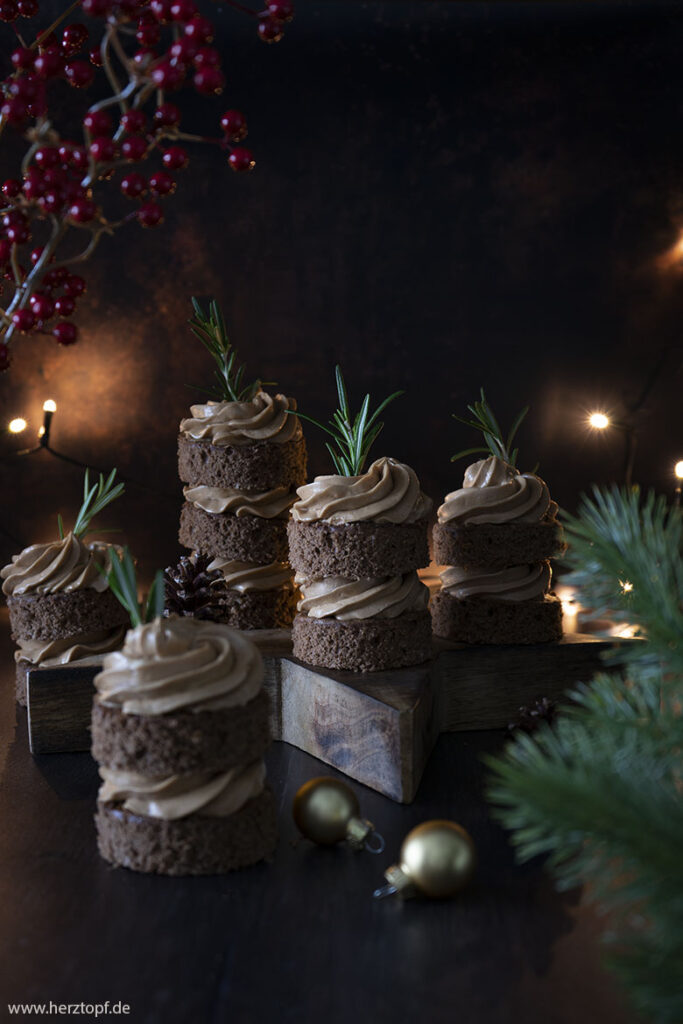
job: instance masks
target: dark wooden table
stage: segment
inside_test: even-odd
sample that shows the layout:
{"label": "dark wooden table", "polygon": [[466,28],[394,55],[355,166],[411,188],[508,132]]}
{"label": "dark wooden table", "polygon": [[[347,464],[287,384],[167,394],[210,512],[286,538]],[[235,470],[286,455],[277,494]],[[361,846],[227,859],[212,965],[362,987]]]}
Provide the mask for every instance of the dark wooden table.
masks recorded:
{"label": "dark wooden table", "polygon": [[[1,645],[0,747],[0,1019],[31,1019],[8,1016],[7,1002],[101,1003],[123,1001],[132,1007],[128,1020],[164,1024],[289,1024],[348,1022],[460,1022],[466,1024],[624,1024],[630,1019],[615,986],[600,967],[599,922],[579,901],[580,893],[557,895],[539,865],[515,867],[503,832],[490,821],[482,795],[481,753],[498,749],[502,736],[492,733],[455,733],[440,738],[414,805],[403,807],[357,785],[363,811],[385,835],[388,849],[381,856],[318,848],[298,838],[289,811],[295,790],[310,776],[333,773],[313,758],[281,743],[274,746],[268,760],[269,776],[279,804],[281,838],[275,861],[226,877],[172,880],[111,869],[97,854],[92,817],[97,786],[96,767],[88,754],[31,756],[26,743],[26,712],[14,707],[11,655],[4,619]],[[469,828],[481,860],[475,884],[459,900],[447,903],[371,899],[385,867],[395,859],[403,836],[414,824],[432,817],[454,818]]]}

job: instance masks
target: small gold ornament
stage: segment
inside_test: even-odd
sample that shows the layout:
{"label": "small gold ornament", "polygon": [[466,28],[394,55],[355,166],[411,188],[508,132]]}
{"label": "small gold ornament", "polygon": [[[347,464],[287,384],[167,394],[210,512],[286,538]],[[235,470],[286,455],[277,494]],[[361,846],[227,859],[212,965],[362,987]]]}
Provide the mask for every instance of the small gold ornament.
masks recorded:
{"label": "small gold ornament", "polygon": [[373,896],[381,898],[397,893],[406,896],[422,895],[434,899],[445,899],[453,896],[467,885],[474,872],[476,864],[476,854],[474,844],[466,830],[456,823],[446,820],[431,820],[421,824],[409,832],[401,846],[399,864],[390,866],[384,873],[388,884],[376,890]]}
{"label": "small gold ornament", "polygon": [[292,811],[295,823],[302,834],[319,845],[333,845],[345,840],[357,849],[366,849],[372,853],[381,853],[384,849],[384,839],[374,828],[372,823],[360,817],[360,807],[356,795],[351,788],[341,781],[330,777],[315,777],[301,786],[294,798]]}

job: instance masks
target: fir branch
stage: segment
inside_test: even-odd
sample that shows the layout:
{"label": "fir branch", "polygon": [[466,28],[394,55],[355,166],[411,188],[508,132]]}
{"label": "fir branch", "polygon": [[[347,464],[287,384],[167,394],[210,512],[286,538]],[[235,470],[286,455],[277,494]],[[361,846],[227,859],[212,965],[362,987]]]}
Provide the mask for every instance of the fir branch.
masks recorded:
{"label": "fir branch", "polygon": [[110,553],[110,569],[108,574],[101,570],[107,577],[109,588],[128,613],[133,627],[152,621],[163,614],[164,596],[163,572],[159,570],[156,574],[145,602],[141,605],[138,596],[138,586],[135,565],[129,548],[125,546],[121,555],[113,548]]}
{"label": "fir branch", "polygon": [[683,697],[683,528],[681,513],[650,493],[643,500],[638,490],[596,489],[592,499],[583,497],[577,517],[568,517],[570,580],[581,587],[582,599],[602,612],[609,608],[639,624],[645,639],[618,653],[629,665],[621,674],[601,673],[570,695],[574,703],[552,727],[542,727],[532,738],[523,734],[506,748],[504,756],[487,761],[492,771],[488,792],[496,816],[510,831],[520,861],[542,854],[561,888],[588,881],[590,896],[612,914],[609,934],[610,964],[618,972],[639,1010],[662,1024],[677,1024],[683,1017],[683,820],[679,795],[683,768],[683,719],[679,712]]}
{"label": "fir branch", "polygon": [[244,380],[245,364],[239,365],[237,361],[237,354],[229,341],[222,311],[215,300],[211,300],[207,312],[203,310],[198,300],[192,296],[194,315],[188,322],[192,331],[211,355],[216,365],[214,373],[218,383],[211,388],[194,388],[209,393],[218,401],[251,401],[263,386],[272,386],[275,382],[263,382],[258,379],[247,385]]}
{"label": "fir branch", "polygon": [[380,433],[384,425],[378,418],[386,407],[396,398],[406,393],[400,389],[383,400],[371,415],[370,412],[370,395],[366,394],[361,405],[359,412],[353,417],[341,369],[338,364],[335,368],[335,377],[339,404],[327,426],[314,418],[297,411],[296,415],[320,428],[332,439],[332,443],[326,441],[326,446],[338,474],[344,476],[356,476],[361,474],[370,450]]}
{"label": "fir branch", "polygon": [[514,468],[518,455],[518,448],[512,448],[512,444],[519,429],[529,410],[529,405],[525,406],[516,416],[505,438],[493,411],[485,398],[484,388],[480,388],[480,400],[467,407],[473,418],[469,419],[452,414],[454,419],[482,433],[486,445],[462,450],[452,456],[451,461],[456,461],[466,456],[477,453],[496,456]]}
{"label": "fir branch", "polygon": [[[100,512],[123,494],[126,487],[122,481],[115,485],[114,482],[117,471],[115,467],[106,479],[102,473],[99,474],[99,480],[91,486],[90,481],[89,471],[86,467],[84,476],[83,499],[72,530],[73,536],[85,536],[92,528],[92,521]],[[57,516],[60,540],[64,538],[64,526],[61,514]],[[105,532],[101,530],[97,532]]]}

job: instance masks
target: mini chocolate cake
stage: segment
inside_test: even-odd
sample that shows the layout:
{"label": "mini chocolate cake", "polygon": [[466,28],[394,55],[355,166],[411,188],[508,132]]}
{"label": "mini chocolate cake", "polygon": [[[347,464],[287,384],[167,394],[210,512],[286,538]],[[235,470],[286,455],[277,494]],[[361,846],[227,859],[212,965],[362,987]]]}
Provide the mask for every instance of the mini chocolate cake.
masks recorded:
{"label": "mini chocolate cake", "polygon": [[474,644],[536,644],[559,640],[562,635],[562,604],[556,596],[547,593],[550,582],[550,567],[548,562],[533,566],[520,566],[489,573],[451,568],[442,573],[442,590],[432,598],[431,607],[434,634],[451,641]]}
{"label": "mini chocolate cake", "polygon": [[286,526],[289,509],[296,497],[294,488],[306,478],[306,453],[300,422],[294,414],[295,400],[258,390],[249,401],[224,401],[192,406],[192,417],[181,421],[179,443],[179,475],[186,484],[180,520],[179,543],[225,567],[222,585],[216,589],[216,608],[213,619],[242,629],[268,629],[290,627],[296,606],[291,570],[285,564],[288,556]]}
{"label": "mini chocolate cake", "polygon": [[434,634],[452,641],[477,644],[533,644],[560,640],[562,633],[562,603],[550,593],[551,570],[548,558],[564,550],[562,531],[556,519],[557,505],[551,500],[546,484],[534,474],[522,474],[500,458],[493,455],[470,466],[466,471],[462,488],[447,495],[438,512],[438,522],[434,529],[434,558],[448,567],[441,573],[442,590],[432,598],[431,606]]}
{"label": "mini chocolate cake", "polygon": [[96,821],[100,854],[113,864],[144,872],[176,875],[221,873],[250,865],[273,854],[277,839],[275,802],[266,784],[263,756],[269,742],[267,698],[262,688],[263,664],[258,650],[245,636],[219,623],[172,616],[130,629],[121,651],[108,656],[95,682],[97,690],[92,719],[93,755],[99,764],[102,783],[98,797]]}
{"label": "mini chocolate cake", "polygon": [[376,459],[367,472],[356,476],[321,476],[298,490],[299,499],[293,507],[289,527],[290,557],[302,595],[293,627],[294,656],[313,665],[356,671],[375,671],[422,663],[432,655],[427,591],[414,570],[428,564],[427,523],[431,502],[421,491],[415,472],[394,459]]}
{"label": "mini chocolate cake", "polygon": [[107,559],[107,546],[99,544],[89,545],[72,533],[57,541],[28,547],[0,571],[9,610],[12,635],[17,644],[16,700],[25,706],[27,674],[31,669],[71,663],[86,664],[121,645],[128,620],[127,614],[110,591],[104,575]]}

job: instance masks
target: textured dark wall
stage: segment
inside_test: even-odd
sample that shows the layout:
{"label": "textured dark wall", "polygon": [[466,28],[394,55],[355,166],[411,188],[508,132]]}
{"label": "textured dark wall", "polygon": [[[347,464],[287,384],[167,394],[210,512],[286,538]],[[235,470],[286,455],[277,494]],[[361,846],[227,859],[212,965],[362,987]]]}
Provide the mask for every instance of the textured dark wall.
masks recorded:
{"label": "textured dark wall", "polygon": [[[504,421],[528,400],[533,408],[521,437],[524,464],[538,460],[556,498],[569,507],[590,483],[620,478],[623,444],[620,435],[592,436],[584,427],[586,410],[601,404],[619,414],[622,401],[633,400],[663,351],[670,349],[644,411],[634,476],[643,483],[671,493],[673,463],[683,455],[680,409],[680,324],[683,307],[683,270],[665,260],[682,227],[683,111],[680,83],[683,13],[680,3],[352,3],[299,1],[298,14],[282,43],[267,48],[256,39],[252,24],[227,8],[207,6],[219,24],[227,81],[225,97],[187,111],[194,130],[212,130],[223,107],[238,106],[247,112],[258,168],[251,176],[235,177],[215,150],[198,149],[158,232],[131,227],[103,246],[88,268],[89,294],[81,309],[82,341],[64,352],[46,339],[21,342],[11,371],[0,380],[1,416],[29,415],[35,430],[45,396],[58,400],[54,443],[77,457],[119,468],[160,493],[132,488],[117,515],[146,571],[175,557],[180,490],[175,479],[175,426],[192,398],[184,383],[209,379],[210,363],[185,326],[191,293],[221,298],[235,343],[255,374],[274,379],[311,414],[324,418],[334,405],[333,366],[340,359],[354,395],[405,387],[409,393],[392,407],[378,451],[414,464],[433,497],[459,485],[462,469],[449,464],[450,453],[474,439],[449,417],[475,396],[481,383]],[[53,511],[75,508],[80,474],[40,456],[3,464],[3,558],[18,541],[42,539],[52,531]],[[321,441],[309,432],[312,473],[328,470]],[[12,172],[10,143],[2,170]],[[5,451],[20,443],[5,437]]]}

